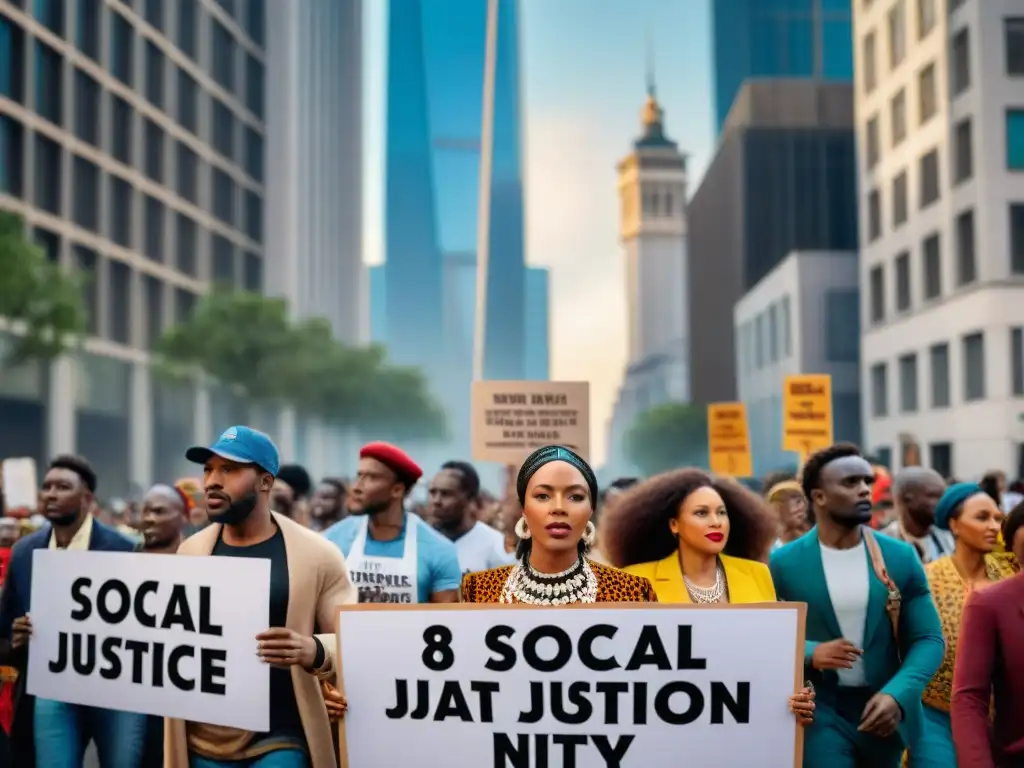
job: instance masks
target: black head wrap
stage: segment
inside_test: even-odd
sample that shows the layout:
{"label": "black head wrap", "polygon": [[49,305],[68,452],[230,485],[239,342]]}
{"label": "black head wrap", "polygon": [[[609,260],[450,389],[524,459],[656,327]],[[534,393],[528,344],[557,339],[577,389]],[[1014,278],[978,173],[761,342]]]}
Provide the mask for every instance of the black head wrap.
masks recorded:
{"label": "black head wrap", "polygon": [[596,509],[599,491],[596,475],[588,463],[580,456],[570,449],[563,446],[553,445],[540,448],[531,454],[524,462],[518,474],[516,488],[520,506],[525,503],[526,491],[529,480],[542,466],[555,461],[563,461],[577,468],[583,476],[589,489],[590,501],[592,508]]}

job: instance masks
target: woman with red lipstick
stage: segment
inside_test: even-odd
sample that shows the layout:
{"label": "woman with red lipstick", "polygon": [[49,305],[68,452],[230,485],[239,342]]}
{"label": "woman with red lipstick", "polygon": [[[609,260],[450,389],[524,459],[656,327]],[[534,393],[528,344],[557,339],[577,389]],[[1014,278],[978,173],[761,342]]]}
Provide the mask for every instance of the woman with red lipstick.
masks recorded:
{"label": "woman with red lipstick", "polygon": [[524,463],[518,475],[516,489],[523,512],[515,526],[519,540],[516,551],[518,564],[465,575],[462,585],[463,602],[550,605],[604,602],[646,602],[657,601],[650,581],[595,563],[584,556],[596,533],[592,521],[598,497],[597,479],[589,465],[576,453],[562,446],[548,446],[533,453]]}
{"label": "woman with red lipstick", "polygon": [[[769,569],[764,563],[776,535],[776,517],[761,498],[735,482],[711,476],[699,470],[686,468],[649,478],[623,494],[616,506],[605,514],[605,553],[610,563],[652,583],[661,603],[746,603],[775,602],[776,594]],[[813,721],[814,691],[807,687],[789,699],[791,709],[803,725]]]}

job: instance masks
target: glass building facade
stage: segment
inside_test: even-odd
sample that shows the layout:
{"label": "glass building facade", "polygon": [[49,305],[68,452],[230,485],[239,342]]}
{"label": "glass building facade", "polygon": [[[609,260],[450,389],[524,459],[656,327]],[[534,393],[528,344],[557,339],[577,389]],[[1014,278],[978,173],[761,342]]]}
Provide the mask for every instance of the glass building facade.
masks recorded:
{"label": "glass building facade", "polygon": [[714,88],[716,132],[720,134],[732,104],[744,81],[753,78],[804,77],[824,80],[853,81],[853,43],[851,0],[712,0],[714,45]]}

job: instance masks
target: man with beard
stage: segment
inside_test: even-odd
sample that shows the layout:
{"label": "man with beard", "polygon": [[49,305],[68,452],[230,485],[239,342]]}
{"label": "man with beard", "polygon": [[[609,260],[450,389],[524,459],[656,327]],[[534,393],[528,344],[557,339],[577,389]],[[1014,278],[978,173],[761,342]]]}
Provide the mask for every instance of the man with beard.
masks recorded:
{"label": "man with beard", "polygon": [[431,482],[428,494],[430,519],[437,530],[455,544],[462,573],[482,571],[514,563],[514,556],[506,552],[504,538],[500,532],[478,520],[476,515],[480,486],[479,475],[470,463],[459,461],[447,461]]}
{"label": "man with beard", "polygon": [[251,768],[326,768],[336,765],[331,728],[320,685],[335,675],[334,655],[337,605],[355,602],[356,596],[342,555],[319,536],[270,508],[270,495],[279,466],[278,449],[267,435],[243,425],[227,429],[211,448],[193,447],[186,452],[186,459],[203,465],[203,477],[210,525],[186,540],[179,549],[180,554],[267,559],[271,565],[268,629],[253,639],[255,652],[270,665],[270,731],[257,734],[233,728],[173,719],[165,720],[165,768],[209,768],[244,765]]}
{"label": "man with beard", "polygon": [[323,532],[346,516],[346,503],[347,491],[345,482],[337,478],[325,478],[320,482],[313,495],[310,507],[310,527],[316,531]]}
{"label": "man with beard", "polygon": [[86,459],[64,454],[52,460],[44,477],[39,496],[39,510],[47,521],[40,529],[22,538],[13,548],[0,602],[0,665],[15,667],[19,671],[11,744],[13,764],[19,766],[63,766],[72,761],[79,766],[89,742],[94,740],[101,765],[116,768],[137,768],[142,753],[145,722],[143,715],[40,699],[28,695],[24,690],[28,643],[32,629],[30,617],[34,551],[44,549],[132,552],[134,544],[92,516],[97,476]]}
{"label": "man with beard", "polygon": [[361,450],[357,475],[348,497],[348,507],[352,514],[326,531],[323,535],[347,556],[354,584],[359,588],[359,602],[381,602],[405,604],[458,602],[462,575],[455,546],[416,515],[405,510],[408,497],[422,475],[422,470],[404,451],[388,443],[376,442],[365,445]]}
{"label": "man with beard", "polygon": [[779,600],[807,603],[805,663],[818,695],[814,727],[805,730],[804,768],[855,768],[859,765],[894,768],[900,764],[904,747],[920,736],[923,716],[921,700],[923,691],[943,660],[944,648],[942,629],[919,558],[909,545],[870,530],[872,469],[854,445],[840,443],[812,455],[803,468],[802,486],[818,524],[806,534],[772,553],[770,566]]}
{"label": "man with beard", "polygon": [[952,534],[934,526],[936,508],[946,488],[945,480],[934,470],[919,466],[905,467],[894,476],[892,484],[892,496],[895,512],[895,519],[881,530],[882,533],[912,545],[924,565],[944,556],[952,554],[955,544]]}

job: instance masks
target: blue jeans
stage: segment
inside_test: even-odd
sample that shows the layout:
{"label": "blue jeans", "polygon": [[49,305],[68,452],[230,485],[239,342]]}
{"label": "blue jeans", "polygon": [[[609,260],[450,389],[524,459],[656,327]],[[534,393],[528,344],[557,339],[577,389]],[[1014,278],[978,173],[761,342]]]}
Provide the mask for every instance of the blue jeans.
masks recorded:
{"label": "blue jeans", "polygon": [[37,765],[49,768],[80,768],[88,742],[95,741],[98,759],[103,768],[139,768],[144,744],[146,715],[78,705],[36,698],[34,720]]}
{"label": "blue jeans", "polygon": [[307,756],[303,751],[296,749],[278,749],[257,757],[236,761],[219,761],[201,757],[194,755],[190,755],[190,768],[309,768],[310,764]]}

